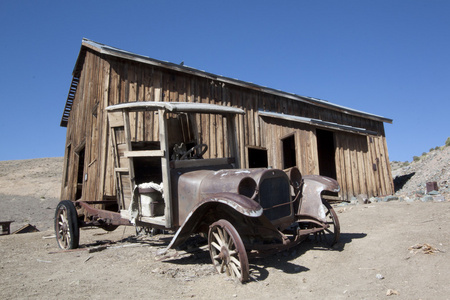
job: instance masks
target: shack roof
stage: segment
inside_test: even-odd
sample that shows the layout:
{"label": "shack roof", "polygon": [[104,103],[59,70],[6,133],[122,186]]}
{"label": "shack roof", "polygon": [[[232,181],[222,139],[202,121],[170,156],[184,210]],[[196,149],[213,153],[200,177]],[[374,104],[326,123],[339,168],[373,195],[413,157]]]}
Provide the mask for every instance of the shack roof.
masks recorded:
{"label": "shack roof", "polygon": [[220,82],[255,90],[281,97],[287,98],[336,111],[343,113],[377,121],[390,123],[394,120],[354,109],[331,103],[321,99],[299,95],[282,91],[227,77],[210,73],[190,67],[182,65],[155,59],[123,50],[83,38],[79,55],[73,71],[73,78],[66,103],[61,122],[61,126],[66,127],[78,84],[79,77],[83,65],[86,48],[102,54],[129,60],[168,69],[175,71],[206,78]]}

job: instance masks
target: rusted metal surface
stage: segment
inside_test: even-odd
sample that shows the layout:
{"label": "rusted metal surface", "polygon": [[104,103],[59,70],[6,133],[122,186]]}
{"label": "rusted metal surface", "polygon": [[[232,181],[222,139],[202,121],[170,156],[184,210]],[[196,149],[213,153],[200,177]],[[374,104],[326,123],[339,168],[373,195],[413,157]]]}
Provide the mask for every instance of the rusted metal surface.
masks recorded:
{"label": "rusted metal surface", "polygon": [[[256,182],[252,179],[251,175],[257,175],[264,170],[237,170],[230,169],[217,171],[203,170],[193,171],[180,175],[178,181],[178,189],[177,194],[179,206],[179,219],[181,224],[196,205],[206,198],[215,198],[213,195],[226,192],[229,199],[223,201],[229,205],[236,206],[237,210],[244,214],[252,215],[254,212],[248,211],[243,207],[252,207],[258,203],[255,201],[248,201],[248,197],[253,200],[257,193],[256,186]],[[245,196],[244,201],[241,195]]]}
{"label": "rusted metal surface", "polygon": [[75,203],[78,203],[85,211],[86,215],[92,218],[94,222],[98,223],[100,225],[132,225],[129,220],[125,219],[121,217],[120,213],[95,208],[85,202],[81,201]]}
{"label": "rusted metal surface", "polygon": [[231,193],[216,193],[198,203],[196,206],[191,209],[187,215],[184,222],[176,232],[173,238],[167,248],[159,251],[160,256],[172,248],[176,247],[182,243],[198,229],[200,224],[205,220],[205,215],[210,211],[226,213],[233,212],[238,213],[242,215],[241,219],[245,217],[256,218],[261,217],[263,213],[262,207],[255,201],[248,199],[247,197]]}
{"label": "rusted metal surface", "polygon": [[304,181],[303,188],[301,203],[299,207],[298,216],[304,216],[313,217],[325,223],[326,219],[325,211],[322,205],[322,199],[321,195],[323,191],[338,192],[340,191],[339,185],[336,180],[327,177],[316,175],[306,175],[302,177]]}

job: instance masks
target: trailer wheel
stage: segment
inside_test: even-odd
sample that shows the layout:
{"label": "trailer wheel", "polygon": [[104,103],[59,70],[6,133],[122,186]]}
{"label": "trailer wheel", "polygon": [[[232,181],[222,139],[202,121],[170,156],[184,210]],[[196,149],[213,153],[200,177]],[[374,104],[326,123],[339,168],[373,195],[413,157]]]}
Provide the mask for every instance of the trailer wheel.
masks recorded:
{"label": "trailer wheel", "polygon": [[79,244],[79,231],[78,218],[76,209],[74,205],[71,201],[67,200],[63,200],[57,205],[55,215],[55,232],[57,243],[60,248],[65,250],[78,248]]}
{"label": "trailer wheel", "polygon": [[340,226],[338,218],[336,213],[333,208],[326,200],[322,199],[322,202],[324,206],[326,214],[326,224],[329,226],[325,230],[315,233],[316,239],[324,243],[327,247],[331,247],[338,242],[340,235]]}
{"label": "trailer wheel", "polygon": [[221,219],[210,226],[208,237],[208,245],[212,262],[216,269],[220,274],[224,273],[242,282],[248,281],[249,277],[249,267],[247,254],[243,243],[237,231],[229,221]]}

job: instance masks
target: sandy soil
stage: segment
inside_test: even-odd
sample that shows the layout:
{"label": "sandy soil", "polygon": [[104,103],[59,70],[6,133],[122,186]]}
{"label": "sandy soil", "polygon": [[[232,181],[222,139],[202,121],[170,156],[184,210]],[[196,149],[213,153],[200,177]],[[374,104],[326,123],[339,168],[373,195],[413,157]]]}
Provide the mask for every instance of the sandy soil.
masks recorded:
{"label": "sandy soil", "polygon": [[[120,227],[114,232],[108,233],[98,229],[81,230],[81,250],[63,253],[56,246],[52,231],[1,237],[0,257],[1,281],[1,294],[3,299],[25,298],[107,299],[141,298],[180,299],[188,298],[205,299],[269,299],[283,295],[287,299],[377,299],[387,297],[387,293],[392,293],[391,297],[401,299],[449,299],[450,252],[450,203],[422,203],[390,202],[338,208],[342,229],[341,242],[335,250],[326,250],[313,241],[307,241],[294,248],[264,259],[250,259],[251,281],[243,285],[215,273],[210,262],[208,252],[203,248],[189,253],[182,251],[170,253],[177,257],[163,261],[155,260],[155,252],[168,243],[169,238],[135,238],[133,227]],[[426,244],[433,248],[412,249],[413,246]],[[108,245],[105,250],[98,245]]]}
{"label": "sandy soil", "polygon": [[[329,250],[322,247],[313,240],[307,241],[294,248],[263,259],[250,259],[251,281],[246,284],[237,283],[223,276],[216,274],[211,264],[208,251],[204,248],[188,251],[170,251],[173,257],[162,261],[156,259],[155,252],[169,243],[170,235],[151,237],[136,237],[133,227],[119,227],[115,232],[106,232],[100,229],[85,229],[81,231],[81,249],[64,252],[57,248],[51,225],[57,200],[51,196],[6,194],[5,185],[14,183],[14,176],[7,179],[0,161],[0,208],[1,221],[12,209],[20,216],[31,220],[48,219],[42,224],[41,232],[35,233],[0,236],[0,295],[2,299],[103,299],[146,298],[157,297],[161,299],[270,299],[282,297],[288,299],[378,299],[382,298],[407,299],[450,299],[450,253],[450,202],[401,202],[397,201],[341,206],[335,207],[341,223],[341,240],[335,249]],[[33,207],[36,215],[28,216],[27,206]],[[43,173],[42,178],[49,180]]]}

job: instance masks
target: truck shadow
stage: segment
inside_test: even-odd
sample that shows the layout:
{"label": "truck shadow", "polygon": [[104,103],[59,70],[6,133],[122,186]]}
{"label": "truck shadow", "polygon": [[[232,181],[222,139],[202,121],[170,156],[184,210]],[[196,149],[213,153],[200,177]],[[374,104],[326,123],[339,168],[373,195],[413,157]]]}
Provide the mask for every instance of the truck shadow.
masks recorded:
{"label": "truck shadow", "polygon": [[339,242],[331,248],[324,246],[323,243],[316,241],[311,237],[298,245],[291,248],[266,257],[250,260],[250,277],[256,281],[261,281],[267,279],[269,275],[268,268],[272,268],[287,274],[299,274],[310,270],[309,268],[290,262],[300,257],[310,251],[343,251],[346,245],[350,243],[354,240],[363,238],[368,235],[364,233],[341,233]]}
{"label": "truck shadow", "polygon": [[[249,261],[250,281],[263,281],[269,277],[269,273],[268,269],[272,268],[284,273],[291,274],[299,274],[310,270],[310,268],[291,262],[300,257],[309,251],[327,251],[331,252],[335,251],[339,252],[344,250],[346,245],[357,239],[365,238],[367,233],[341,233],[339,242],[331,248],[325,246],[311,237],[298,245],[289,249],[283,251],[270,254],[256,256],[249,252]],[[182,265],[211,264],[211,260],[207,246],[207,241],[199,239],[192,244],[173,255],[168,259],[162,260],[163,262]]]}
{"label": "truck shadow", "polygon": [[[131,235],[118,240],[104,239],[97,239],[93,241],[86,243],[80,244],[79,247],[81,249],[91,249],[100,246],[118,246],[120,245],[126,248],[126,244],[139,245],[155,247],[163,247],[167,246],[170,242],[173,236],[158,236],[157,238],[148,236],[139,236]],[[101,237],[108,234],[107,232],[104,233],[96,234],[96,236]]]}

